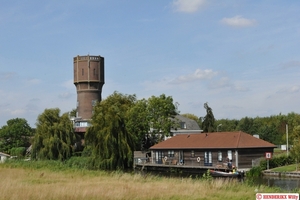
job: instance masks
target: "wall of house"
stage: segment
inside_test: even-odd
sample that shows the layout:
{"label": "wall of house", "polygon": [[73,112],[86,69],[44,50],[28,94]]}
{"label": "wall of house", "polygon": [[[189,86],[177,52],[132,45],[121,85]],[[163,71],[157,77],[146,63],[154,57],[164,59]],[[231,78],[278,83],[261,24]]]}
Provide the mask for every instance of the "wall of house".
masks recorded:
{"label": "wall of house", "polygon": [[256,161],[260,159],[264,159],[265,153],[269,152],[273,153],[273,148],[264,148],[260,149],[242,149],[236,150],[232,149],[218,150],[164,150],[156,151],[158,150],[152,152],[152,163],[159,164],[163,164],[167,162],[169,164],[182,164],[192,166],[212,166],[219,167],[227,165],[227,156],[231,157],[232,165],[234,166],[238,166],[238,168],[250,168],[256,165]]}
{"label": "wall of house", "polygon": [[[192,166],[219,166],[224,164],[228,155],[228,150],[163,150],[159,151],[153,151],[152,156],[152,162],[156,164],[163,164],[166,162],[171,163],[182,164]],[[235,156],[233,155],[232,155],[232,161],[234,164],[235,160]],[[232,149],[232,154],[234,154],[234,152]]]}
{"label": "wall of house", "polygon": [[239,149],[238,152],[239,168],[250,168],[260,163],[256,162],[259,159],[264,159],[265,155],[266,152],[270,152],[273,153],[273,148],[264,148],[260,149]]}

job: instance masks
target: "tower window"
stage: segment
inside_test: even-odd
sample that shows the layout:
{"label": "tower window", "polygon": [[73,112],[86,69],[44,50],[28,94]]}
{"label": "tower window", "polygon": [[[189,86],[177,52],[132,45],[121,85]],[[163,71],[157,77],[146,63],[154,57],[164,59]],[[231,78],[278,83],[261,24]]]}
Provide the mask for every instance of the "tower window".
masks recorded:
{"label": "tower window", "polygon": [[84,75],[84,69],[82,69],[82,75]]}
{"label": "tower window", "polygon": [[96,71],[94,67],[93,71],[93,75],[96,75]]}

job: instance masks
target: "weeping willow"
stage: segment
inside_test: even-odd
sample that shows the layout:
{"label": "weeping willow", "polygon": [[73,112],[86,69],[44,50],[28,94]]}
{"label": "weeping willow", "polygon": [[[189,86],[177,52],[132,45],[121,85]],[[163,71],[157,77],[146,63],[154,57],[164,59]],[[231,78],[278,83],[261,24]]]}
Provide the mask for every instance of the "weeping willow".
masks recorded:
{"label": "weeping willow", "polygon": [[72,146],[76,139],[72,124],[67,113],[60,116],[60,109],[56,108],[54,109],[47,109],[41,114],[38,117],[36,125],[36,133],[33,140],[32,150],[31,157],[34,159],[43,159],[60,160],[64,160],[72,156]]}
{"label": "weeping willow", "polygon": [[126,125],[127,115],[128,111],[134,104],[136,100],[135,95],[125,95],[115,92],[106,99],[97,104],[97,105],[94,109],[94,114],[92,118],[92,126],[88,128],[85,137],[85,144],[90,145],[92,150],[92,154],[91,163],[94,168],[114,170],[115,169],[124,169],[132,166],[133,160],[134,136],[127,130]]}

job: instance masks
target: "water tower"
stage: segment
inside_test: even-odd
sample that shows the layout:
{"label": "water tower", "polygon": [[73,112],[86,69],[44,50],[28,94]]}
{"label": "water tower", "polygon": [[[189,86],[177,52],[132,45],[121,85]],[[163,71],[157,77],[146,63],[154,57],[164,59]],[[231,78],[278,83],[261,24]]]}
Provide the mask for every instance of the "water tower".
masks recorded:
{"label": "water tower", "polygon": [[77,114],[76,118],[83,123],[75,125],[80,127],[89,126],[86,124],[93,114],[93,106],[97,103],[95,102],[101,101],[102,88],[104,84],[104,57],[98,56],[90,56],[92,55],[80,56],[79,55],[73,58],[74,66],[74,83],[76,87],[77,93]]}

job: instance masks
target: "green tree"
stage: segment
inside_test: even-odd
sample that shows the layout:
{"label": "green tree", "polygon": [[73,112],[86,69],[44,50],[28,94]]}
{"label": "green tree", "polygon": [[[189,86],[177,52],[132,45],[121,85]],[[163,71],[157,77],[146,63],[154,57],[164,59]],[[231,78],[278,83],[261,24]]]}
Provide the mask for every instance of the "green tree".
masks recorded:
{"label": "green tree", "polygon": [[128,131],[126,125],[127,119],[127,114],[131,107],[135,105],[136,99],[136,95],[124,95],[115,91],[113,94],[109,96],[104,100],[100,102],[96,105],[94,109],[94,113],[92,119],[92,126],[88,128],[85,137],[85,144],[91,146],[92,155],[91,158],[92,167],[96,168],[113,170],[116,169],[124,169],[132,166],[133,162],[133,150],[135,145],[134,142],[135,137],[132,133]]}
{"label": "green tree", "polygon": [[164,136],[169,136],[171,128],[175,126],[176,122],[172,120],[177,114],[177,108],[174,104],[173,102],[173,98],[171,96],[167,96],[163,94],[158,97],[154,96],[153,96],[148,99],[147,113],[148,115],[147,119],[149,120],[151,133],[153,135],[159,136],[159,141],[163,140]]}
{"label": "green tree", "polygon": [[300,125],[296,126],[295,126],[292,133],[291,137],[293,145],[293,146],[290,152],[292,157],[295,159],[297,166],[297,171],[298,169],[298,164],[300,160]]}
{"label": "green tree", "polygon": [[70,116],[71,117],[76,117],[77,115],[77,109],[72,109],[72,112],[71,110],[69,114]]}
{"label": "green tree", "polygon": [[36,133],[34,137],[31,155],[33,159],[43,159],[64,160],[70,158],[72,155],[72,146],[76,140],[76,136],[73,129],[73,126],[69,118],[69,113],[65,113],[60,116],[60,109],[55,108],[53,109],[45,109],[43,113],[38,116],[36,126]]}
{"label": "green tree", "polygon": [[128,110],[127,117],[126,126],[127,130],[131,133],[134,139],[135,146],[134,150],[136,150],[147,151],[155,142],[149,133],[150,127],[149,119],[147,111],[147,100],[143,99],[137,101],[134,106],[133,106]]}
{"label": "green tree", "polygon": [[212,110],[213,109],[208,106],[208,103],[204,103],[204,107],[206,110],[206,115],[203,119],[202,125],[203,131],[204,132],[214,132],[215,128],[215,120]]}
{"label": "green tree", "polygon": [[0,130],[0,143],[1,143],[0,147],[0,151],[7,153],[12,153],[9,151],[13,148],[24,147],[28,147],[29,145],[31,135],[32,136],[33,132],[32,128],[31,128],[26,120],[22,118],[14,118],[16,119],[11,119],[7,121],[7,125],[4,125]]}
{"label": "green tree", "polygon": [[233,119],[219,119],[221,120],[216,120],[215,123],[215,127],[216,127],[220,124],[222,124],[220,128],[219,129],[219,130],[224,131],[236,131],[237,125],[239,122],[239,120]]}

